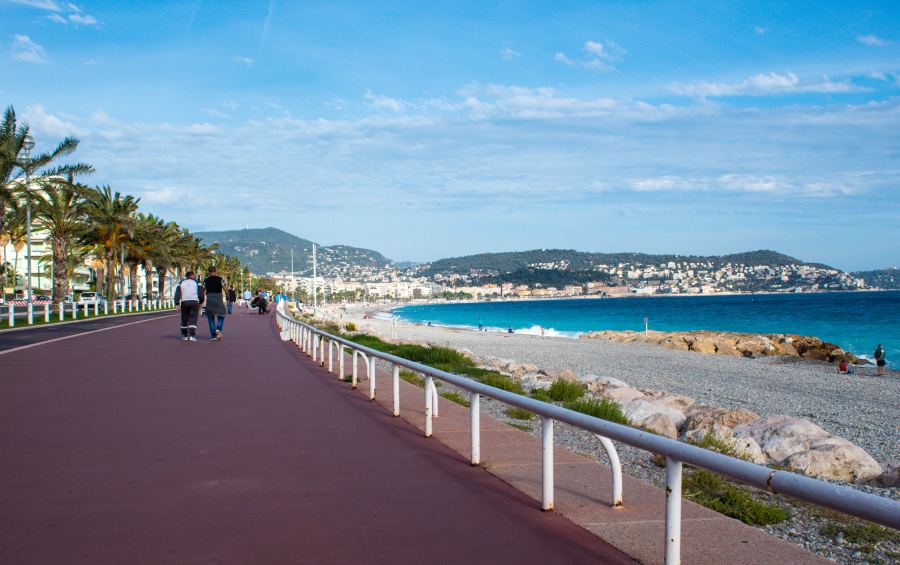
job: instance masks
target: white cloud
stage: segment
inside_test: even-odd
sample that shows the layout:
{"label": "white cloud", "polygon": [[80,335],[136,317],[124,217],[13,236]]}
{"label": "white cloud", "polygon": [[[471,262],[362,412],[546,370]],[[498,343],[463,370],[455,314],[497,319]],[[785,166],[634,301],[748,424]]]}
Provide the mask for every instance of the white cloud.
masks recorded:
{"label": "white cloud", "polygon": [[520,57],[521,53],[509,47],[502,48],[499,53],[502,59],[506,60],[510,60]]}
{"label": "white cloud", "polygon": [[870,35],[865,35],[857,36],[856,40],[860,43],[871,46],[886,46],[889,42],[874,35],[868,34]]}
{"label": "white cloud", "polygon": [[53,0],[9,0],[10,3],[17,4],[50,11],[62,11],[62,6]]}
{"label": "white cloud", "polygon": [[565,53],[561,52],[556,52],[554,55],[554,60],[561,63],[572,66],[574,63]]}
{"label": "white cloud", "polygon": [[62,16],[56,13],[50,13],[45,18],[58,24],[67,25],[68,21]]}
{"label": "white cloud", "polygon": [[74,124],[46,111],[42,105],[28,106],[22,114],[23,122],[28,123],[34,132],[35,137],[39,139],[44,138],[59,139],[69,136],[77,136],[79,132]]}
{"label": "white cloud", "polygon": [[364,96],[367,106],[378,109],[387,109],[396,112],[400,112],[405,108],[406,104],[402,101],[398,99],[382,95],[374,95],[371,91],[367,90]]}
{"label": "white cloud", "polygon": [[230,119],[231,117],[229,114],[213,108],[203,108],[203,112],[215,117],[225,119]]}
{"label": "white cloud", "polygon": [[768,30],[766,28],[757,25],[753,27],[753,28],[755,32],[756,33],[761,35],[767,33]]}
{"label": "white cloud", "polygon": [[773,72],[759,74],[751,76],[738,83],[713,83],[702,81],[686,85],[676,84],[668,86],[668,90],[672,93],[685,96],[700,97],[757,96],[799,93],[836,93],[865,92],[869,89],[846,82],[834,82],[826,77],[820,82],[803,83],[796,74],[789,72],[783,75]]}
{"label": "white cloud", "polygon": [[255,62],[252,58],[244,56],[237,56],[237,55],[230,58],[233,62],[244,65],[247,67],[252,67]]}
{"label": "white cloud", "polygon": [[177,189],[172,187],[167,187],[157,190],[145,191],[140,196],[143,203],[168,205],[166,204],[172,204],[186,197],[186,191]]}
{"label": "white cloud", "polygon": [[15,34],[11,46],[12,58],[13,60],[37,64],[47,63],[49,59],[45,50],[42,46],[32,41],[30,37],[26,35]]}
{"label": "white cloud", "polygon": [[88,26],[95,27],[99,25],[98,20],[94,17],[90,15],[82,15],[78,13],[68,15],[68,17],[70,22],[77,26]]}

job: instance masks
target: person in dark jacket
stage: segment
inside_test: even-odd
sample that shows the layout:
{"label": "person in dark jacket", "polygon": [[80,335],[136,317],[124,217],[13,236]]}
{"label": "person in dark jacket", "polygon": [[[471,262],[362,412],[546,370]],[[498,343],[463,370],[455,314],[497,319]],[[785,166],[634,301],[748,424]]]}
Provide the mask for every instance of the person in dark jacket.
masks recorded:
{"label": "person in dark jacket", "polygon": [[227,292],[227,312],[230,316],[233,312],[233,306],[237,299],[237,295],[235,289],[229,285]]}
{"label": "person in dark jacket", "polygon": [[186,278],[180,282],[175,292],[174,299],[176,306],[180,306],[181,320],[181,328],[182,340],[187,341],[196,341],[196,332],[197,322],[199,314],[200,304],[203,299],[203,293],[200,286],[195,279],[194,273],[190,271],[186,273]]}
{"label": "person in dark jacket", "polygon": [[227,311],[224,298],[224,293],[226,285],[224,280],[217,275],[217,271],[215,267],[210,267],[208,271],[208,276],[204,281],[204,286],[206,290],[206,301],[205,308],[211,336],[211,340],[217,341],[223,338],[222,332],[225,318]]}

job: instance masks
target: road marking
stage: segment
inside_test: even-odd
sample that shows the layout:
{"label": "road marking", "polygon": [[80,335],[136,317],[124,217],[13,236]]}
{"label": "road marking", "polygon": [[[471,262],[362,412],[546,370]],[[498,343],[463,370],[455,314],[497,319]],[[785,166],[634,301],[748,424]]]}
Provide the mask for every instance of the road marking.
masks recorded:
{"label": "road marking", "polygon": [[175,315],[170,314],[127,323],[78,333],[72,335],[55,338],[6,350],[0,351],[0,355],[4,355],[10,353],[43,345],[69,339],[128,326],[147,322],[167,318]]}

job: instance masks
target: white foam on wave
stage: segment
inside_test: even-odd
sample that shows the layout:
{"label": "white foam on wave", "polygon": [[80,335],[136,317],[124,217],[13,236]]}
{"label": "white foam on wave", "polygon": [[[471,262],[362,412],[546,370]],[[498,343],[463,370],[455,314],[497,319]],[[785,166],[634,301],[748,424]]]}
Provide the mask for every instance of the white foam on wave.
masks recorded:
{"label": "white foam on wave", "polygon": [[554,337],[577,338],[580,334],[580,332],[565,331],[559,331],[552,328],[543,328],[537,324],[524,329],[515,329],[515,333],[520,334],[541,336],[542,335],[546,337]]}

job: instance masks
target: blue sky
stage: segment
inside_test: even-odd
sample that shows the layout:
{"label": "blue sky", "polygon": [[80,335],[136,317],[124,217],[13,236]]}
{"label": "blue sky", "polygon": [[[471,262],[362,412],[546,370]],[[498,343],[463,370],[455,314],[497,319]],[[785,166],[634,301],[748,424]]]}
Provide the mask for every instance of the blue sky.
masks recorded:
{"label": "blue sky", "polygon": [[275,226],[316,241],[371,247],[396,260],[427,260],[476,252],[558,247],[586,250],[713,254],[768,248],[850,270],[900,265],[900,2],[286,2],[66,2],[58,0],[0,0],[0,105],[11,105],[32,125],[40,149],[71,133],[83,140],[78,156],[98,169],[89,181],[141,196],[143,207],[195,230]]}

